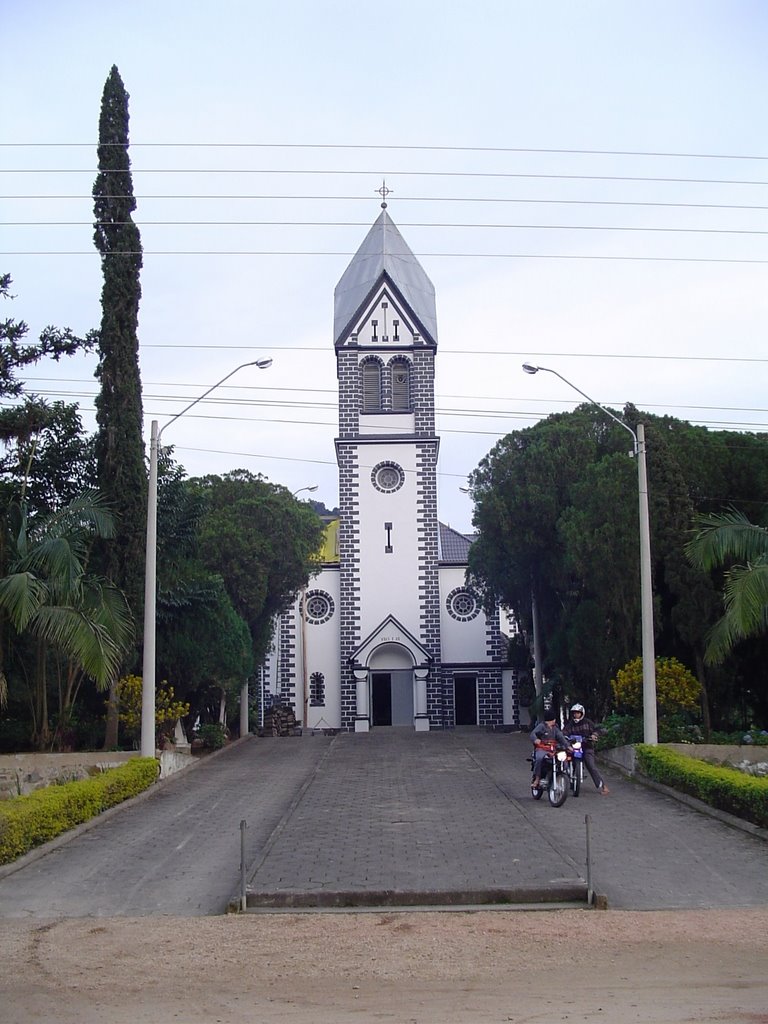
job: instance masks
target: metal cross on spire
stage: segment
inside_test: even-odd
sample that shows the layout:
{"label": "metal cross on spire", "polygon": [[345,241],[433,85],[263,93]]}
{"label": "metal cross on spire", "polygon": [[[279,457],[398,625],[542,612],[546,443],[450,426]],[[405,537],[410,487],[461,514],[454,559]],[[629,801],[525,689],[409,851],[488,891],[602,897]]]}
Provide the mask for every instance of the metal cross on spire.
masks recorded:
{"label": "metal cross on spire", "polygon": [[382,201],[381,205],[382,209],[386,209],[387,207],[386,197],[394,191],[390,189],[386,186],[386,182],[383,178],[382,186],[378,189],[373,191],[381,195],[383,201]]}

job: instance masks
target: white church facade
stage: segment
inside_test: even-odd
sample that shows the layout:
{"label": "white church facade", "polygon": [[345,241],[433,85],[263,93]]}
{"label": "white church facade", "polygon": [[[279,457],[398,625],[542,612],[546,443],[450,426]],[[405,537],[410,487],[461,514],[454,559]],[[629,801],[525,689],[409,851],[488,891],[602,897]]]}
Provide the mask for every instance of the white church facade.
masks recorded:
{"label": "white church facade", "polygon": [[515,727],[520,723],[515,673],[507,664],[507,646],[499,615],[486,616],[477,596],[464,584],[470,539],[437,520],[437,468],[439,439],[435,432],[434,372],[437,347],[435,289],[384,207],[335,289],[334,337],[339,393],[339,428],[335,443],[339,477],[339,518],[328,523],[321,567],[294,604],[276,623],[274,644],[260,683],[263,706],[276,702],[292,706],[298,721],[308,728],[366,732],[373,728],[400,726],[422,731],[460,726]]}

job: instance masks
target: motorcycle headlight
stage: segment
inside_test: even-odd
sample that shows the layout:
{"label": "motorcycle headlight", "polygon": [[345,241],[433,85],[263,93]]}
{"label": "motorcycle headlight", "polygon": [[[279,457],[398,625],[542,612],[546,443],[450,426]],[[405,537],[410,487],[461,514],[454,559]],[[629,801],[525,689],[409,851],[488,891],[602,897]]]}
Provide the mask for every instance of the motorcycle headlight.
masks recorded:
{"label": "motorcycle headlight", "polygon": [[556,755],[558,760],[562,762],[566,760],[567,758],[567,752],[563,750],[559,750]]}
{"label": "motorcycle headlight", "polygon": [[579,741],[574,741],[572,744],[574,750],[580,750],[582,745],[583,744]]}

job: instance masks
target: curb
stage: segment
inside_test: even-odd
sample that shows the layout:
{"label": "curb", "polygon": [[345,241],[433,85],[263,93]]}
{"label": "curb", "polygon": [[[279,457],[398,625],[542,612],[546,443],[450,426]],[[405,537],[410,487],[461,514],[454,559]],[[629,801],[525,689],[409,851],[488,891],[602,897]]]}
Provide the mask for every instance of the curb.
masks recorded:
{"label": "curb", "polygon": [[389,909],[458,909],[494,907],[501,910],[506,907],[539,904],[560,906],[565,903],[588,907],[586,884],[557,884],[545,888],[538,886],[481,890],[355,890],[321,891],[316,893],[300,892],[248,892],[246,898],[246,912],[253,910],[276,910]]}

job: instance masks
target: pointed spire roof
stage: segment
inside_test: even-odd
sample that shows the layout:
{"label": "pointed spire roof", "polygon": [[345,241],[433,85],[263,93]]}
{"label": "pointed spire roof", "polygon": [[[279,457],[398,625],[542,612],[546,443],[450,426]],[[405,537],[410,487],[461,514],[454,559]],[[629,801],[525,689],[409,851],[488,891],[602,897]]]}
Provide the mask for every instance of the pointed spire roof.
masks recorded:
{"label": "pointed spire roof", "polygon": [[434,286],[405,241],[386,210],[382,211],[336,286],[334,297],[334,342],[336,346],[344,341],[383,278],[387,279],[405,303],[425,341],[437,344],[437,324]]}

